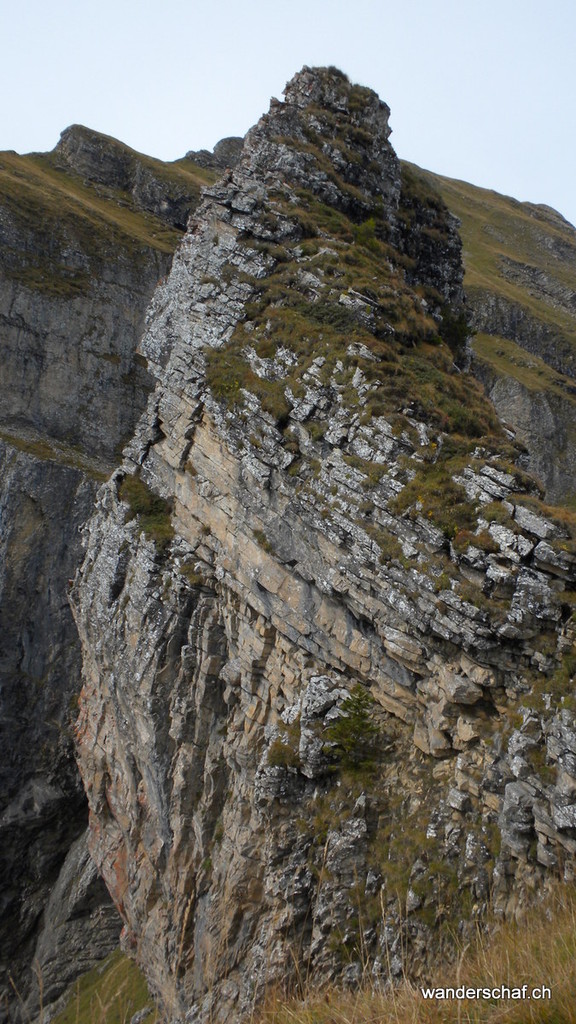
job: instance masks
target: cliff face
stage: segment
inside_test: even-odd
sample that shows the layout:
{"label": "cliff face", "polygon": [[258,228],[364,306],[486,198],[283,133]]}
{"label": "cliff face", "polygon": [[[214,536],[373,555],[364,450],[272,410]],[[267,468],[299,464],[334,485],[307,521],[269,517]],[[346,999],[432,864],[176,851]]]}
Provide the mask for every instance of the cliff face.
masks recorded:
{"label": "cliff face", "polygon": [[150,382],[141,359],[136,358],[136,345],[142,333],[144,312],[157,281],[166,274],[189,211],[210,174],[189,163],[167,167],[102,136],[75,125],[65,131],[53,153],[22,157],[11,153],[0,154],[0,246],[2,254],[0,273],[0,328],[2,332],[3,354],[0,382],[3,398],[1,420],[3,430],[28,428],[81,449],[111,465],[142,411]]}
{"label": "cliff face", "polygon": [[[87,806],[74,760],[72,734],[80,685],[80,649],[68,602],[69,583],[83,554],[79,528],[91,514],[97,486],[108,473],[146,403],[151,384],[144,361],[135,354],[146,308],[158,278],[166,273],[180,232],[170,220],[175,177],[190,207],[206,174],[188,163],[184,172],[165,167],[84,129],[71,128],[53,153],[23,157],[0,153],[0,338],[3,346],[0,373],[0,722],[3,756],[0,772],[0,842],[2,862],[0,893],[0,1018],[19,1011],[10,976],[25,1004],[24,1019],[34,1016],[40,999],[33,963],[40,969],[44,1006],[48,1005],[78,973],[108,952],[118,940],[119,919],[86,851]],[[119,172],[129,158],[134,174],[153,163],[159,209],[147,207],[140,193],[134,198]],[[107,143],[107,182],[95,181],[88,159],[78,160],[83,146],[96,152]],[[167,210],[160,208],[163,188]]]}
{"label": "cliff face", "polygon": [[157,383],[121,467],[101,490],[86,535],[86,558],[71,595],[82,645],[84,682],[77,732],[78,757],[90,807],[90,851],[124,920],[124,941],[142,966],[168,1018],[230,1021],[248,1010],[269,985],[301,972],[355,981],[367,956],[375,977],[424,972],[452,924],[464,930],[493,903],[508,914],[558,865],[570,878],[576,849],[576,730],[569,692],[573,672],[574,520],[542,506],[536,486],[513,466],[517,455],[476,383],[454,365],[463,337],[460,244],[453,219],[439,198],[402,170],[388,141],[388,110],[371,91],[351,85],[339,72],[303,70],[247,137],[238,166],[205,194],[165,283],[155,293],[141,350]]}

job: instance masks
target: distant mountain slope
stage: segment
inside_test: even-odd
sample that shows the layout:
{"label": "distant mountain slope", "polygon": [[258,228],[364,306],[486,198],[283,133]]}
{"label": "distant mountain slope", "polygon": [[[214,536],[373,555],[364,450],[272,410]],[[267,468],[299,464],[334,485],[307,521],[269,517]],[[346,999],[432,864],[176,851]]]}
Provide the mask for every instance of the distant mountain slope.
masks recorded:
{"label": "distant mountain slope", "polygon": [[144,311],[158,279],[166,274],[189,213],[197,203],[202,185],[214,180],[215,172],[197,167],[188,159],[167,165],[137,153],[122,144],[78,125],[66,130],[52,153],[21,156],[14,153],[0,153],[0,338],[2,346],[0,427],[12,435],[26,429],[79,446],[89,454],[110,460],[120,442],[128,436],[145,399],[147,375],[134,350],[142,331]]}
{"label": "distant mountain slope", "polygon": [[515,429],[529,451],[525,466],[541,479],[551,500],[567,500],[573,496],[576,467],[576,289],[576,229],[550,207],[526,203],[462,182],[426,172],[420,172],[439,192],[451,211],[460,219],[465,269],[465,285],[475,336],[472,343],[474,371],[484,383],[502,418]]}

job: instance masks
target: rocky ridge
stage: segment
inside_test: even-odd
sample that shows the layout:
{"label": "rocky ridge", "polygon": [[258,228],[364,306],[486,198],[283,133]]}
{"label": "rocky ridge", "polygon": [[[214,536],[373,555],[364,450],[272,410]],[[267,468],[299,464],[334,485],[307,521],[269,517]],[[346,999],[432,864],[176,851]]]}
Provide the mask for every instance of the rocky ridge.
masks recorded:
{"label": "rocky ridge", "polygon": [[198,166],[208,168],[222,172],[236,165],[241,155],[244,140],[240,137],[229,137],[221,140],[215,145],[212,152],[204,149],[197,151],[190,151],[186,153],[185,159],[190,160]]}
{"label": "rocky ridge", "polygon": [[321,978],[357,980],[368,957],[373,976],[386,981],[408,969],[424,973],[452,925],[465,929],[492,905],[510,914],[555,871],[571,879],[576,845],[573,679],[574,522],[569,513],[544,506],[536,483],[515,466],[519,453],[473,380],[460,369],[465,333],[459,236],[444,204],[401,167],[388,141],[388,108],[335,70],[303,70],[247,137],[238,166],[206,192],[165,282],[155,293],[141,350],[157,383],[121,467],[101,490],[86,536],[86,558],[71,595],[83,651],[83,688],[76,746],[90,807],[90,850],[124,920],[124,936],[169,1019],[232,1021],[248,1011],[270,983],[285,982],[291,965]]}

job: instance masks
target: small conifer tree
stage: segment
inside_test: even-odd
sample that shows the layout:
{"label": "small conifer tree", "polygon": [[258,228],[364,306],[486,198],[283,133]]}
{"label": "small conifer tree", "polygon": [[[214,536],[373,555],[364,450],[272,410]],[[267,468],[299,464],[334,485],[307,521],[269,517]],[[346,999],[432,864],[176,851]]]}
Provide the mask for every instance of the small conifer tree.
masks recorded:
{"label": "small conifer tree", "polygon": [[374,720],[374,701],[370,693],[358,683],[342,704],[340,717],[326,729],[325,736],[331,753],[337,757],[339,767],[345,770],[358,772],[374,770],[380,732],[378,724]]}

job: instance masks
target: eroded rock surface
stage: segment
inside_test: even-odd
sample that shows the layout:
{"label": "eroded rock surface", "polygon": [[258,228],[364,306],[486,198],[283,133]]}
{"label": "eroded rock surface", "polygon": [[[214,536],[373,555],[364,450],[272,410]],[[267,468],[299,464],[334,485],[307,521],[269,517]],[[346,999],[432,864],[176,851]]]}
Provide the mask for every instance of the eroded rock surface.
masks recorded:
{"label": "eroded rock surface", "polygon": [[[135,355],[146,307],[159,277],[166,275],[179,233],[141,200],[140,205],[113,175],[113,164],[128,153],[142,186],[146,160],[107,139],[110,180],[95,182],[93,173],[104,145],[103,137],[81,129],[65,133],[68,163],[64,158],[64,140],[53,154],[21,156],[0,153],[0,396],[0,722],[3,756],[0,771],[0,841],[2,865],[0,888],[0,1019],[33,1019],[42,998],[45,1008],[75,976],[111,950],[118,940],[119,920],[103,884],[86,862],[87,854],[72,855],[87,827],[87,806],[74,759],[72,735],[80,686],[80,648],[68,601],[69,584],[83,555],[79,528],[91,515],[97,485],[106,477],[146,403],[151,384],[143,359]],[[173,195],[161,175],[175,175],[153,160],[157,199]],[[187,211],[194,202],[192,164],[184,175]],[[42,995],[38,990],[37,968],[41,971]]]}
{"label": "eroded rock surface", "polygon": [[86,557],[72,594],[82,646],[84,682],[77,736],[79,762],[90,805],[90,850],[124,920],[124,941],[142,967],[168,1019],[232,1021],[247,1013],[269,984],[289,982],[292,970],[355,983],[367,955],[376,978],[424,974],[442,944],[438,925],[448,920],[465,932],[490,906],[511,914],[558,863],[570,878],[575,850],[573,715],[568,697],[574,642],[571,599],[576,565],[567,523],[546,513],[534,486],[501,457],[508,442],[474,383],[455,366],[447,343],[462,314],[460,245],[454,223],[439,201],[405,184],[388,138],[388,110],[371,91],[353,86],[338,72],[304,69],[251,132],[237,166],[207,192],[150,311],[142,349],[157,383],[122,466],[102,489],[86,535]]}

